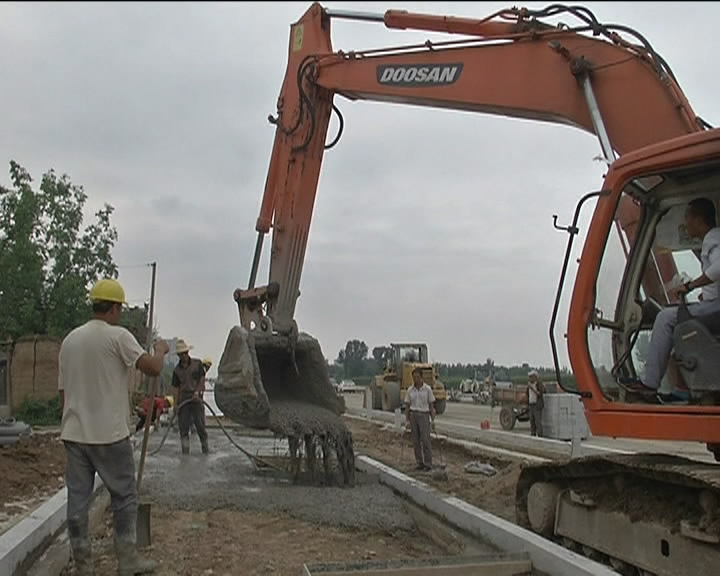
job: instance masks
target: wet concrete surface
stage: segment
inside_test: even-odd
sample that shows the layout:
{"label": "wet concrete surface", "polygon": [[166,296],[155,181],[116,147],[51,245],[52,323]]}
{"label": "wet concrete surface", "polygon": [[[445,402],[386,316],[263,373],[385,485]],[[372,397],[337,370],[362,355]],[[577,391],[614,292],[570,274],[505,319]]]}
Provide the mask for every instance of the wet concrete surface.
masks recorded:
{"label": "wet concrete surface", "polygon": [[[204,511],[221,509],[283,512],[301,520],[338,527],[379,530],[388,533],[415,529],[415,524],[405,502],[373,477],[357,473],[355,487],[309,486],[295,485],[288,479],[277,474],[257,473],[249,458],[234,447],[220,429],[208,428],[210,455],[201,454],[198,436],[191,436],[191,455],[181,455],[179,435],[171,431],[162,449],[156,454],[146,459],[140,497],[141,501],[148,501],[171,509]],[[234,441],[252,454],[267,455],[275,452],[279,455],[285,452],[287,444],[271,438],[241,436],[229,430]],[[149,440],[148,455],[160,444],[162,434],[158,430]]]}

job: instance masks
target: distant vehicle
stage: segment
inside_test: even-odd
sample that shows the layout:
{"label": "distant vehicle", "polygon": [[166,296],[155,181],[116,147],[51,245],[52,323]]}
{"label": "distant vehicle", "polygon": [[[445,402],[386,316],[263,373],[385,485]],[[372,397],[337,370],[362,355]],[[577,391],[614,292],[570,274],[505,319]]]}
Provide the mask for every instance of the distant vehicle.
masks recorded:
{"label": "distant vehicle", "polygon": [[357,386],[353,380],[345,379],[340,382],[338,389],[342,392],[358,392],[362,390],[362,388]]}

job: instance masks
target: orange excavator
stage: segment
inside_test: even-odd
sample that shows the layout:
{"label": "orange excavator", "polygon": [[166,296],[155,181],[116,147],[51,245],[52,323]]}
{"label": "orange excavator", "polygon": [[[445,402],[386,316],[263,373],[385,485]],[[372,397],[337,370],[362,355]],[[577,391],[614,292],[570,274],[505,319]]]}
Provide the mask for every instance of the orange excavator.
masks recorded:
{"label": "orange excavator", "polygon": [[[251,360],[235,362],[235,372],[244,374],[256,406],[267,412],[269,404],[297,388],[298,375],[308,366],[299,360],[298,328],[294,316],[324,151],[336,146],[345,125],[335,97],[468,111],[570,125],[596,135],[609,168],[599,191],[580,197],[569,227],[554,226],[569,235],[550,327],[550,341],[560,387],[581,397],[592,435],[704,443],[720,459],[720,332],[703,318],[693,316],[685,298],[677,300],[673,286],[699,275],[700,245],[685,231],[683,218],[689,201],[700,196],[711,199],[717,209],[720,198],[720,133],[695,114],[667,62],[640,33],[624,25],[601,23],[586,7],[555,5],[539,10],[509,8],[480,19],[427,15],[391,10],[381,14],[329,9],[315,3],[291,26],[287,70],[272,122],[276,132],[257,228],[258,235],[248,288],[235,290],[244,346],[252,350]],[[622,574],[714,575],[720,565],[720,468],[716,464],[661,454],[613,454],[524,467],[517,485],[517,523],[586,555],[606,561]],[[638,337],[649,334],[658,313],[670,306],[678,306],[678,321],[666,382],[687,392],[679,401],[628,386],[627,382],[640,377],[644,363]],[[380,23],[391,29],[445,32],[449,40],[361,51],[333,51],[330,26],[335,18]],[[555,332],[559,303],[582,208],[590,200],[596,202],[578,264],[568,319],[567,347],[576,382],[574,389],[560,377]],[[273,230],[268,284],[255,286],[264,238]],[[258,343],[269,338],[290,358],[287,371],[278,376],[279,357],[262,355]],[[339,133],[327,142],[331,114],[339,117]],[[322,389],[311,401],[337,411]],[[234,412],[242,421],[252,409],[246,398]],[[551,24],[559,16],[571,23]]]}

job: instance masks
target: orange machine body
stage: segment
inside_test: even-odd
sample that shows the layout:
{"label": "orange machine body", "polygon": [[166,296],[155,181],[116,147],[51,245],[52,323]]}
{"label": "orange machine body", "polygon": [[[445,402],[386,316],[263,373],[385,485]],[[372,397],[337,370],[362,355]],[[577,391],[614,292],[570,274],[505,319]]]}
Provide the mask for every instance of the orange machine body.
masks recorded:
{"label": "orange machine body", "polygon": [[[603,189],[610,192],[598,198],[579,264],[569,314],[568,351],[593,435],[720,443],[720,407],[652,405],[611,401],[602,392],[588,349],[588,326],[595,303],[595,283],[611,226],[621,225],[631,244],[641,209],[626,197],[620,199],[622,182],[655,166],[663,169],[705,157],[720,157],[720,133],[705,128],[661,59],[649,46],[630,44],[610,28],[602,28],[580,8],[573,7],[581,22],[576,28],[550,26],[525,9],[507,9],[480,20],[388,11],[383,15],[339,14],[314,3],[291,28],[287,70],[277,105],[276,134],[257,226],[258,240],[248,289],[235,291],[243,326],[291,334],[297,331],[294,314],[324,151],[336,143],[326,141],[331,114],[338,111],[333,100],[336,94],[351,100],[368,100],[469,111],[571,125],[597,135],[610,166]],[[332,17],[380,21],[390,28],[438,31],[473,36],[441,42],[364,51],[333,52],[331,37]],[[658,253],[658,275],[648,274],[642,280],[646,293],[662,299],[660,286],[676,272],[671,258]],[[255,287],[263,236],[273,230],[269,285]]]}

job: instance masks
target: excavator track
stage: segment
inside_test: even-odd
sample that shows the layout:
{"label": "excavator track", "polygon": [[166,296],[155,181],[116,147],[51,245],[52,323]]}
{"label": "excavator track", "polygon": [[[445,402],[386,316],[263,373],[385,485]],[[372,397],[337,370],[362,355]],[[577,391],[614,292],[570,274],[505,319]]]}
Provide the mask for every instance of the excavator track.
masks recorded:
{"label": "excavator track", "polygon": [[644,454],[591,456],[560,462],[530,464],[523,468],[518,481],[516,493],[516,513],[518,524],[598,561],[608,564],[621,574],[644,576],[709,576],[717,574],[720,566],[720,466],[670,455]]}

